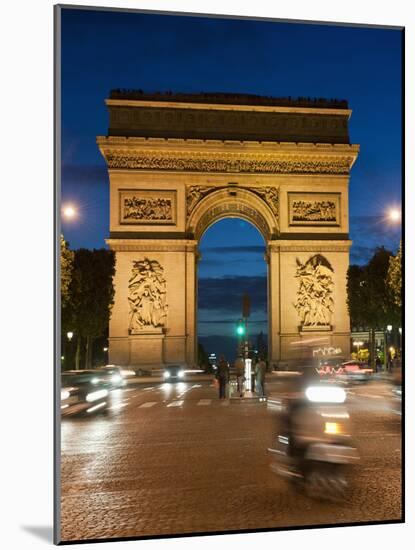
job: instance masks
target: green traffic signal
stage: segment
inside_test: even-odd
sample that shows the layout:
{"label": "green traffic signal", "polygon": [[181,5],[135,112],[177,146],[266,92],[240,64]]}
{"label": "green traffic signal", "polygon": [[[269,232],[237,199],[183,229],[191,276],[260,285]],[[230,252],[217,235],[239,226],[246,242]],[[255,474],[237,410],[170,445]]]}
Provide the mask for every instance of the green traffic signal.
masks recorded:
{"label": "green traffic signal", "polygon": [[237,330],[237,334],[241,336],[244,335],[245,331],[245,327],[242,325],[238,325]]}

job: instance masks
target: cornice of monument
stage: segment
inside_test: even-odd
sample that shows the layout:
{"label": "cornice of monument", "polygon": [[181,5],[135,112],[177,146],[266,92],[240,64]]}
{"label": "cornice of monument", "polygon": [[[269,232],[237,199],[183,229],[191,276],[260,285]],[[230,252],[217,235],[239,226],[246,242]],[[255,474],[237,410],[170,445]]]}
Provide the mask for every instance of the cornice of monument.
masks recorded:
{"label": "cornice of monument", "polygon": [[154,252],[194,252],[198,244],[196,240],[184,239],[168,239],[168,232],[165,239],[110,239],[106,239],[106,243],[112,251],[131,251]]}
{"label": "cornice of monument", "polygon": [[263,140],[259,141],[247,140],[229,140],[185,138],[174,138],[122,136],[97,136],[96,140],[99,146],[135,149],[155,147],[168,150],[179,146],[191,150],[214,150],[223,151],[225,147],[234,150],[238,148],[256,150],[283,151],[304,151],[317,152],[321,150],[328,152],[338,153],[343,151],[359,153],[360,146],[355,144],[335,143],[302,142],[284,141],[269,141]]}
{"label": "cornice of monument", "polygon": [[147,102],[192,104],[199,104],[204,105],[209,104],[234,106],[269,106],[292,107],[317,108],[335,108],[343,111],[348,109],[348,102],[344,99],[337,99],[302,97],[288,97],[266,96],[257,94],[237,92],[189,92],[191,93],[166,91],[146,92],[140,89],[114,89],[110,91],[109,101],[136,101],[139,103]]}
{"label": "cornice of monument", "polygon": [[281,173],[348,174],[359,153],[359,145],[281,142],[265,142],[218,140],[143,138],[134,137],[98,136],[97,143],[110,169],[159,170],[206,172]]}
{"label": "cornice of monument", "polygon": [[309,244],[303,240],[276,240],[268,241],[267,245],[268,251],[279,252],[349,252],[350,248],[352,245],[353,241],[347,240],[338,241],[333,239],[333,241],[327,240],[318,240],[318,233],[313,233],[313,239],[309,241]]}
{"label": "cornice of monument", "polygon": [[194,140],[182,140],[174,139],[164,140],[104,137],[99,136],[97,141],[109,169],[144,170],[167,170],[191,172],[293,173],[336,174],[348,174],[357,157],[359,147],[355,145],[334,145],[283,143],[239,142],[214,142]]}
{"label": "cornice of monument", "polygon": [[345,109],[330,107],[313,107],[289,106],[269,105],[235,104],[205,103],[199,103],[193,102],[191,103],[176,101],[139,100],[127,99],[106,99],[105,102],[108,107],[148,107],[153,108],[207,110],[224,111],[261,112],[312,114],[325,114],[346,116],[350,118],[352,113],[352,109]]}

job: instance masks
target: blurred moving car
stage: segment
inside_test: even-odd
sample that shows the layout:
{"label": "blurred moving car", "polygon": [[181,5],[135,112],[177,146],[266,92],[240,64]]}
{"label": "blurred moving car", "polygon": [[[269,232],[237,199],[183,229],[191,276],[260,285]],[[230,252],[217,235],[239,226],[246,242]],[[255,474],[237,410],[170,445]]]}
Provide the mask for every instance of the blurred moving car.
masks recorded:
{"label": "blurred moving car", "polygon": [[66,416],[85,413],[88,414],[106,411],[109,401],[109,389],[106,377],[102,375],[95,370],[77,370],[63,372],[61,378],[61,415]]}
{"label": "blurred moving car", "polygon": [[179,365],[171,365],[165,367],[163,375],[165,381],[182,381],[184,378],[185,372],[183,368]]}
{"label": "blurred moving car", "polygon": [[[116,389],[124,387],[127,383],[122,368],[114,365],[107,365],[96,370],[97,375],[102,375],[105,379],[110,389]],[[134,376],[136,374],[132,371]]]}
{"label": "blurred moving car", "polygon": [[334,369],[335,369],[339,368],[342,363],[344,363],[345,359],[344,357],[338,356],[333,356],[329,357],[321,358],[318,363],[318,368],[319,368],[326,372],[330,372]]}
{"label": "blurred moving car", "polygon": [[373,373],[373,369],[369,368],[367,364],[357,360],[352,360],[346,361],[333,358],[321,361],[317,369],[317,371],[322,379],[326,379],[333,382],[352,383],[361,383],[369,381],[371,378]]}
{"label": "blurred moving car", "polygon": [[373,369],[369,368],[367,364],[357,360],[352,360],[342,363],[335,373],[336,378],[347,382],[356,383],[361,383],[368,382],[371,378],[373,374]]}

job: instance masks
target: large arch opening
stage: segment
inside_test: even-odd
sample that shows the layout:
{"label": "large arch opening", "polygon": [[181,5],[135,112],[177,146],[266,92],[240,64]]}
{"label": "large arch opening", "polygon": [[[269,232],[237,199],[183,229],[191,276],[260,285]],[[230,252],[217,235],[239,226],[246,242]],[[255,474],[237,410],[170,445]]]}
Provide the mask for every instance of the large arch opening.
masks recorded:
{"label": "large arch opening", "polygon": [[[229,362],[234,360],[243,341],[249,342],[249,355],[254,358],[260,355],[267,357],[268,347],[268,283],[267,264],[265,260],[266,242],[262,234],[254,224],[241,216],[222,217],[208,226],[200,237],[199,241],[197,321],[197,336],[199,361],[206,363],[213,363],[223,354]],[[238,336],[236,331],[238,320],[242,318],[243,299],[245,295],[249,296],[250,307],[246,336]]]}

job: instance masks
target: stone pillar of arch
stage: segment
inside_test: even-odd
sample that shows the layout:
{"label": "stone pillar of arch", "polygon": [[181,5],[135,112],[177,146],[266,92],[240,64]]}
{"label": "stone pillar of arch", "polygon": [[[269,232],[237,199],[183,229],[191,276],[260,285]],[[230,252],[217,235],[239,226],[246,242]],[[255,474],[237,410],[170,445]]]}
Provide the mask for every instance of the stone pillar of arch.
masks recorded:
{"label": "stone pillar of arch", "polygon": [[96,138],[107,164],[110,188],[110,233],[107,243],[116,254],[115,300],[110,323],[110,362],[149,369],[173,362],[191,366],[197,363],[197,274],[198,244],[204,232],[215,222],[225,217],[239,217],[254,224],[265,238],[268,270],[268,314],[269,362],[279,365],[333,348],[348,354],[350,331],[346,300],[346,274],[349,262],[348,193],[349,173],[358,153],[358,146],[348,144],[348,121],[351,111],[343,104],[280,105],[276,98],[237,97],[211,98],[206,94],[181,98],[116,93],[107,101],[110,117],[109,135]]}

